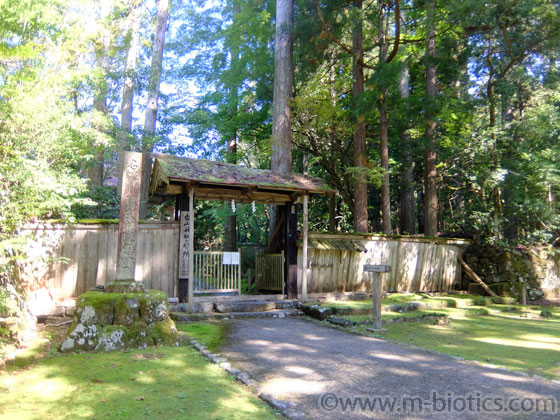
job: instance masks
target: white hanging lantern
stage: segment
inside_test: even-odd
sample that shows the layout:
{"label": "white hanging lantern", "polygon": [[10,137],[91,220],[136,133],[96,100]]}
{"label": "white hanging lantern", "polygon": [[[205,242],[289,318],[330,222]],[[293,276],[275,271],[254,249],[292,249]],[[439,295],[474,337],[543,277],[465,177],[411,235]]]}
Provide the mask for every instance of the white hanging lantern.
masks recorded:
{"label": "white hanging lantern", "polygon": [[255,214],[256,212],[256,205],[254,200],[252,203],[252,213]]}

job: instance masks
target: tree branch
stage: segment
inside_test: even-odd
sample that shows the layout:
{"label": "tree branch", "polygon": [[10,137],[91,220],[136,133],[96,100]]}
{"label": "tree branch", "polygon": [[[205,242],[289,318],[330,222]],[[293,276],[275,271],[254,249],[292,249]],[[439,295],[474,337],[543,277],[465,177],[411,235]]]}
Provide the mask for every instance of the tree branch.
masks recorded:
{"label": "tree branch", "polygon": [[386,58],[385,63],[389,63],[393,60],[397,53],[399,48],[400,40],[400,31],[401,27],[400,16],[400,9],[399,0],[395,0],[395,39],[392,50],[388,57]]}
{"label": "tree branch", "polygon": [[[351,48],[338,39],[333,35],[331,30],[322,13],[320,5],[319,0],[315,0],[316,5],[318,14],[321,21],[322,26],[323,30],[327,33],[330,39],[338,45],[346,52],[352,56],[355,54]],[[358,60],[358,64],[364,68],[373,69],[374,71],[375,67],[364,62],[360,57]]]}

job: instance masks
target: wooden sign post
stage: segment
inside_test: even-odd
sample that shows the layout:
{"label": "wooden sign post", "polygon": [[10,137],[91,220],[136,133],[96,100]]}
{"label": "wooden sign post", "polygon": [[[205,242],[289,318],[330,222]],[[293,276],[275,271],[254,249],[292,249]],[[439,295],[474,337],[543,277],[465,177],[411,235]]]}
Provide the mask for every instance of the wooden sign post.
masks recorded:
{"label": "wooden sign post", "polygon": [[391,271],[391,266],[387,265],[373,265],[367,264],[363,266],[363,272],[372,272],[372,290],[373,312],[373,328],[367,329],[373,332],[380,332],[387,331],[382,328],[381,308],[382,294],[381,280],[377,277],[377,273],[387,273]]}

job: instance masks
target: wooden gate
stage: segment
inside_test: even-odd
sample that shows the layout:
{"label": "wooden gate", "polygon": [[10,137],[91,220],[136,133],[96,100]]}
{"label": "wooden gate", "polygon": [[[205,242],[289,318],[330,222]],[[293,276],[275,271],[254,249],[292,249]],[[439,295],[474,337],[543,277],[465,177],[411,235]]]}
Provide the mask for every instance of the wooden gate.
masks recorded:
{"label": "wooden gate", "polygon": [[284,284],[284,268],[285,264],[284,257],[284,252],[278,254],[266,254],[256,255],[256,286],[257,290],[263,290],[278,291],[283,294],[285,293]]}
{"label": "wooden gate", "polygon": [[194,264],[193,285],[193,293],[207,293],[234,292],[241,293],[241,275],[240,252],[204,251],[195,251],[193,255]]}

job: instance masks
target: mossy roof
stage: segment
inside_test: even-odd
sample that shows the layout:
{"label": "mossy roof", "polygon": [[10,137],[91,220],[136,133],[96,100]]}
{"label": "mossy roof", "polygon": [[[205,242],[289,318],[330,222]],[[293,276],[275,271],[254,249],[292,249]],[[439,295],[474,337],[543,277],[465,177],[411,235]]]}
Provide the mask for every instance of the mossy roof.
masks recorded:
{"label": "mossy roof", "polygon": [[152,175],[152,191],[171,182],[179,182],[232,187],[267,189],[281,191],[302,192],[318,194],[333,193],[334,191],[323,179],[297,173],[285,174],[261,169],[249,168],[244,166],[215,161],[196,159],[160,154],[153,154],[154,163]]}

